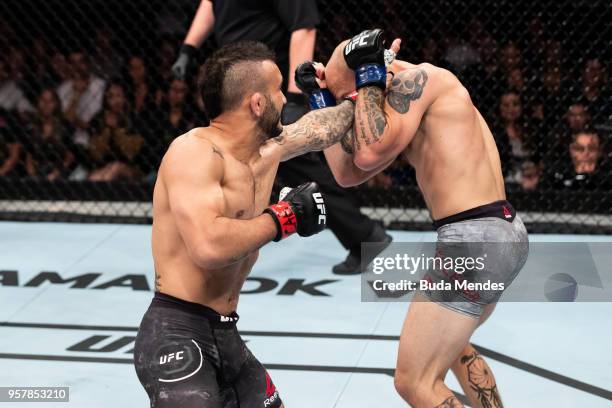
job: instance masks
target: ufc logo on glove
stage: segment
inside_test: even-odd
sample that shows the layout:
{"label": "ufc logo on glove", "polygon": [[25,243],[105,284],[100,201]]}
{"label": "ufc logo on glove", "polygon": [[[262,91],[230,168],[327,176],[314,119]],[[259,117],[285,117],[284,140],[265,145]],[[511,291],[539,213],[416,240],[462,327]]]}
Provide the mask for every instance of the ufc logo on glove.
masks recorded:
{"label": "ufc logo on glove", "polygon": [[358,46],[366,46],[368,40],[371,33],[371,31],[364,31],[358,35],[353,38],[349,44],[347,44],[344,50],[344,54],[346,55],[352,51]]}
{"label": "ufc logo on glove", "polygon": [[318,193],[313,193],[312,196],[319,210],[320,214],[318,218],[318,224],[322,224],[325,225],[326,223],[326,210],[323,197],[322,197],[321,193],[317,192]]}

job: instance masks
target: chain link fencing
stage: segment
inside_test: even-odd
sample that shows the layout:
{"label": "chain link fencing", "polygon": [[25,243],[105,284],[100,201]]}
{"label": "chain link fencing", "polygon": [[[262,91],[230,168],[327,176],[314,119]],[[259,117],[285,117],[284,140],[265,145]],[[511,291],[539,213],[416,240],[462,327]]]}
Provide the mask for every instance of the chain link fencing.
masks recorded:
{"label": "chain link fencing", "polygon": [[[0,130],[0,219],[118,222],[150,222],[152,189],[161,157],[172,139],[193,127],[206,125],[207,119],[200,108],[193,75],[185,82],[172,79],[170,70],[199,1],[119,0],[6,0],[0,3]],[[612,184],[610,138],[612,127],[611,81],[607,78],[611,60],[612,8],[607,1],[483,1],[319,0],[321,20],[317,34],[316,59],[326,61],[337,43],[366,28],[383,27],[389,40],[396,37],[404,39],[399,57],[414,63],[427,62],[452,70],[462,81],[494,133],[502,160],[508,198],[523,215],[531,231],[608,233],[612,231]],[[410,167],[399,158],[391,167],[358,189],[363,211],[396,229],[431,229],[430,220]],[[202,46],[198,58],[201,64],[216,46],[212,38]]]}

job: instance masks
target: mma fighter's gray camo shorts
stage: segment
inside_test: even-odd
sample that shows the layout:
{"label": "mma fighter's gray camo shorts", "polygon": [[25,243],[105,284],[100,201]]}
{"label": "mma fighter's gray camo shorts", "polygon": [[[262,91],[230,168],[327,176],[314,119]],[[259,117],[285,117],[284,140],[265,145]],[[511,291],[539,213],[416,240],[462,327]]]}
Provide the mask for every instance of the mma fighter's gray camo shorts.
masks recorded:
{"label": "mma fighter's gray camo shorts", "polygon": [[504,200],[471,209],[433,222],[438,234],[435,256],[455,260],[462,258],[465,266],[465,259],[473,259],[472,267],[468,269],[464,267],[443,268],[428,270],[424,278],[430,283],[432,287],[419,292],[431,300],[455,311],[477,318],[481,316],[486,305],[496,303],[521,270],[527,259],[529,250],[528,236],[525,226],[510,203]]}

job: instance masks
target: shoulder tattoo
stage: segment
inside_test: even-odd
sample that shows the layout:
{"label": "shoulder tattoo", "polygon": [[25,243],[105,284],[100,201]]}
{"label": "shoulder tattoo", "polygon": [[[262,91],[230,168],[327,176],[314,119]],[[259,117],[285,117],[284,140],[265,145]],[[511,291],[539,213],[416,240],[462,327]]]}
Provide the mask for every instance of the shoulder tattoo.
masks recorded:
{"label": "shoulder tattoo", "polygon": [[387,100],[390,106],[399,113],[403,114],[409,112],[410,102],[420,98],[426,85],[428,78],[427,73],[422,69],[409,69],[404,71],[403,71],[394,76],[387,93]]}

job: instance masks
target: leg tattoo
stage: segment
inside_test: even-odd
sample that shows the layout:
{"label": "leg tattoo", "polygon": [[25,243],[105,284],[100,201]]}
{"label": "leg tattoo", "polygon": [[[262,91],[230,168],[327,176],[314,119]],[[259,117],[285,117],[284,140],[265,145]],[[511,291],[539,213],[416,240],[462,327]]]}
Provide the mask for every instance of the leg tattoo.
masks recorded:
{"label": "leg tattoo", "polygon": [[474,352],[474,353],[462,356],[460,361],[467,369],[469,385],[476,394],[483,408],[503,408],[503,406],[498,392],[495,380],[486,363],[478,353]]}

